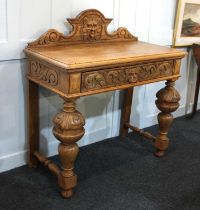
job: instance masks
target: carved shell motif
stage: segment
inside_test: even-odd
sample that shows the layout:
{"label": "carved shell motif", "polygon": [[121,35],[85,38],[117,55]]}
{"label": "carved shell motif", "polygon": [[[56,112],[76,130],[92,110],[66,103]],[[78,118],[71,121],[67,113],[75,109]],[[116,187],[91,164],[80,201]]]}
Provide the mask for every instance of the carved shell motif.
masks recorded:
{"label": "carved shell motif", "polygon": [[28,46],[29,47],[48,45],[57,44],[61,44],[73,42],[90,42],[99,41],[118,40],[122,41],[131,40],[137,41],[137,38],[132,35],[126,28],[118,28],[118,30],[117,31],[110,34],[107,31],[107,27],[112,20],[113,19],[105,18],[103,14],[97,10],[93,9],[89,9],[91,10],[86,10],[81,13],[74,19],[67,19],[70,24],[72,25],[73,29],[70,34],[66,36],[62,33],[61,33],[54,29],[50,29],[45,33],[38,39],[35,41],[29,43]]}

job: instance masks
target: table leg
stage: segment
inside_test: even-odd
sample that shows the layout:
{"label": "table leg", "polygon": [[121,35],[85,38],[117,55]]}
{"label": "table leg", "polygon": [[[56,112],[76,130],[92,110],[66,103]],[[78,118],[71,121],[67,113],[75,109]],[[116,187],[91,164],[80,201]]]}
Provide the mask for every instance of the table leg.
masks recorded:
{"label": "table leg", "polygon": [[173,80],[170,80],[166,82],[166,87],[162,89],[156,94],[157,100],[156,99],[156,104],[159,110],[161,110],[161,111],[158,115],[158,120],[160,131],[160,132],[156,139],[155,144],[156,150],[155,155],[159,157],[160,157],[164,156],[165,152],[167,149],[169,144],[169,140],[167,136],[170,126],[173,120],[173,115],[170,113],[175,111],[179,106],[179,104],[180,96],[178,92],[174,87],[175,83]]}
{"label": "table leg", "polygon": [[194,102],[193,109],[191,115],[192,118],[195,114],[197,109],[198,96],[199,94],[200,82],[200,70],[198,67],[197,74],[196,82],[195,93]]}
{"label": "table leg", "polygon": [[28,164],[31,167],[36,167],[38,163],[38,162],[37,158],[33,155],[34,151],[38,151],[39,149],[39,100],[38,85],[35,83],[29,80],[28,83],[29,88],[28,89],[29,93],[28,94],[28,131],[29,145]]}
{"label": "table leg", "polygon": [[128,127],[124,125],[126,124],[124,123],[129,123],[130,119],[131,109],[132,103],[133,87],[130,88],[126,89],[125,88],[124,93],[123,106],[121,116],[121,121],[120,136],[122,137],[126,137],[128,133]]}
{"label": "table leg", "polygon": [[61,193],[63,197],[68,198],[72,196],[73,194],[73,188],[76,186],[77,182],[77,177],[73,171],[74,165],[79,149],[77,144],[75,143],[83,136],[85,131],[83,125],[84,127],[85,122],[84,118],[81,113],[76,110],[75,105],[75,99],[68,99],[64,98],[64,107],[62,111],[55,116],[53,120],[54,124],[53,133],[56,138],[61,142],[59,145],[58,151],[62,166],[62,170],[58,176],[58,183],[59,185],[62,189]]}

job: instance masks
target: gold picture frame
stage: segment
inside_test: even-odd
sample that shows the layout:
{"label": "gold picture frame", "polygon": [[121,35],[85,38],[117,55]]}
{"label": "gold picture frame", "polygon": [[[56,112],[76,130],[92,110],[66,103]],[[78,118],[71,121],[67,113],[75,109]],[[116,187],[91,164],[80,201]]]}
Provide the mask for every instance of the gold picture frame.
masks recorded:
{"label": "gold picture frame", "polygon": [[176,18],[175,25],[173,42],[173,46],[178,47],[185,46],[189,46],[193,44],[193,43],[197,43],[200,42],[200,0],[179,0],[178,2]]}

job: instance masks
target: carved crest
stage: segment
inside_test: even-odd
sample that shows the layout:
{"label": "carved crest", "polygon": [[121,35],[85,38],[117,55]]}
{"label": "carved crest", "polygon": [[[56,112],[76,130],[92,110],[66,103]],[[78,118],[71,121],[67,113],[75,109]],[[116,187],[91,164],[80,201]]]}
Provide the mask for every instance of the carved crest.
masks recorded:
{"label": "carved crest", "polygon": [[107,18],[105,18],[103,14],[97,10],[93,9],[89,9],[91,10],[86,10],[81,13],[74,19],[67,19],[70,24],[71,24],[73,28],[70,34],[66,36],[62,33],[61,33],[54,29],[50,29],[45,33],[38,39],[35,41],[29,43],[27,47],[48,45],[61,44],[77,42],[88,42],[109,41],[117,40],[115,41],[121,40],[119,41],[133,40],[137,41],[137,38],[132,35],[127,29],[122,27],[117,29],[117,31],[110,34],[107,31],[107,27],[112,20],[113,19]]}

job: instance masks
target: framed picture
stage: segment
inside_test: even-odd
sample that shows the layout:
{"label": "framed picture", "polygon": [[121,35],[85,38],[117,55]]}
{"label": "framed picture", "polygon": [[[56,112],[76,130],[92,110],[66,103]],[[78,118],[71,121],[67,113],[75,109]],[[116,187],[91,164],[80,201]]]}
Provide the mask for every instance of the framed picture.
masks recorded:
{"label": "framed picture", "polygon": [[174,34],[173,46],[189,46],[193,44],[194,43],[200,43],[200,0],[179,0],[178,3],[176,18]]}

